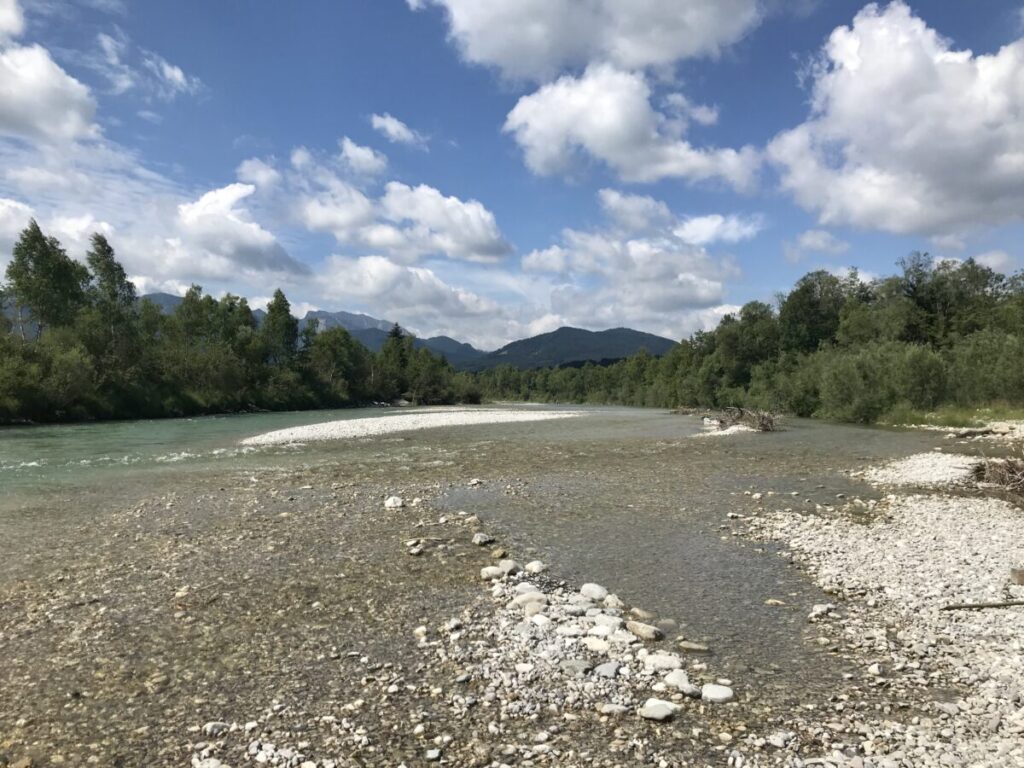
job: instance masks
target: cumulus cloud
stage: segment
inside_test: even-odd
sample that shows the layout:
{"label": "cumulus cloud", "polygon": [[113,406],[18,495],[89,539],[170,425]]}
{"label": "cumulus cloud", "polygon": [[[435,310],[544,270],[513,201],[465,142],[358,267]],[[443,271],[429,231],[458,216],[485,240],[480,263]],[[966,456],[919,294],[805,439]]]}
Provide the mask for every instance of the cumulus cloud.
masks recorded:
{"label": "cumulus cloud", "polygon": [[752,188],[760,161],[757,151],[748,146],[740,150],[695,147],[683,137],[685,122],[656,111],[651,104],[651,90],[643,73],[623,71],[607,64],[591,65],[580,77],[567,75],[520,99],[507,117],[504,130],[512,135],[523,151],[526,165],[537,175],[552,175],[570,172],[581,153],[604,163],[624,180],[632,182],[652,182],[667,178],[681,178],[691,181],[719,179],[740,190]]}
{"label": "cumulus cloud", "polygon": [[282,175],[272,166],[259,158],[248,158],[240,163],[236,170],[236,175],[241,182],[254,185],[258,187],[270,187],[278,183]]}
{"label": "cumulus cloud", "polygon": [[257,272],[305,273],[309,271],[307,266],[289,256],[274,235],[252,220],[248,212],[240,203],[255,192],[254,185],[235,183],[206,193],[193,202],[178,205],[178,223],[183,239],[172,244],[175,250],[185,245],[195,247],[211,260],[228,268],[236,268]]}
{"label": "cumulus cloud", "polygon": [[356,257],[333,255],[328,259],[318,280],[321,295],[330,303],[355,303],[371,307],[377,315],[400,321],[406,327],[426,330],[431,333],[455,333],[485,347],[500,339],[508,320],[505,310],[494,301],[471,291],[449,285],[429,268],[399,264],[384,256],[373,255]]}
{"label": "cumulus cloud", "polygon": [[397,143],[420,147],[425,147],[427,138],[397,118],[387,113],[382,114],[372,114],[371,119],[371,126],[392,143]]}
{"label": "cumulus cloud", "polygon": [[760,233],[764,226],[762,216],[748,216],[711,214],[686,218],[675,228],[674,233],[682,241],[697,245],[707,245],[717,242],[735,243],[754,238]]}
{"label": "cumulus cloud", "polygon": [[380,202],[380,209],[384,217],[395,222],[409,225],[405,231],[409,247],[416,253],[441,253],[450,257],[482,262],[495,262],[512,250],[500,233],[493,213],[476,200],[465,201],[453,196],[446,196],[428,185],[409,186],[396,182],[390,182]]}
{"label": "cumulus cloud", "polygon": [[767,154],[780,170],[782,187],[803,207],[817,213],[821,225],[846,224],[896,233],[949,237],[983,225],[1019,219],[1024,211],[1024,98],[1020,72],[1024,71],[1024,40],[1018,40],[987,56],[957,49],[913,13],[904,2],[896,0],[884,8],[872,3],[859,12],[851,25],[833,30],[812,73],[811,113],[804,123],[773,138]]}
{"label": "cumulus cloud", "polygon": [[[1019,261],[1004,250],[996,249],[976,255],[974,259],[977,263],[989,268],[996,272],[1008,275],[1014,272],[1018,268]],[[0,231],[2,231],[2,226],[0,226]]]}
{"label": "cumulus cloud", "polygon": [[836,237],[829,230],[811,229],[803,232],[793,241],[784,241],[783,250],[786,259],[792,263],[797,263],[809,254],[839,255],[849,250],[850,244]]}
{"label": "cumulus cloud", "polygon": [[644,231],[654,226],[667,223],[673,219],[672,213],[666,204],[649,196],[645,196],[625,194],[613,189],[606,188],[599,191],[598,199],[606,215],[623,228],[629,231]]}
{"label": "cumulus cloud", "polygon": [[387,167],[388,161],[385,155],[369,147],[359,145],[346,136],[339,141],[341,156],[345,164],[355,173],[370,176],[382,173]]}
{"label": "cumulus cloud", "polygon": [[33,209],[26,204],[16,200],[5,198],[0,198],[0,280],[2,280],[3,271],[11,255],[12,250],[20,232],[34,215]]}
{"label": "cumulus cloud", "polygon": [[[714,257],[702,246],[679,236],[678,230],[695,219],[677,219],[662,202],[649,197],[624,195],[610,190],[602,190],[598,197],[613,227],[588,231],[565,229],[558,244],[528,253],[521,259],[524,271],[549,274],[560,281],[551,293],[549,314],[589,328],[627,325],[676,338],[702,327],[711,310],[723,304],[726,281],[738,272],[731,259]],[[728,227],[720,223],[714,232],[710,227],[701,233],[711,241],[724,239]],[[723,222],[740,220],[735,217],[719,217]]]}
{"label": "cumulus cloud", "polygon": [[475,0],[406,0],[413,11],[435,5],[445,10],[451,38],[468,62],[496,66],[509,78],[544,80],[567,68],[580,67],[594,61],[606,61],[625,69],[664,67],[684,58],[718,55],[722,48],[736,42],[759,23],[761,17],[759,0],[639,0],[627,3],[614,0],[501,0],[492,3]]}
{"label": "cumulus cloud", "polygon": [[93,121],[96,105],[87,87],[66,73],[51,57],[46,49],[38,45],[25,46],[12,46],[0,51],[0,135],[55,142],[97,137],[100,131]]}
{"label": "cumulus cloud", "polygon": [[21,35],[24,30],[24,17],[17,0],[0,0],[0,43],[17,38]]}
{"label": "cumulus cloud", "polygon": [[331,232],[339,243],[373,250],[405,263],[412,263],[425,256],[434,256],[475,262],[494,263],[509,253],[512,249],[500,232],[493,213],[478,201],[447,196],[431,186],[422,184],[414,187],[397,182],[388,182],[379,198],[372,198],[351,180],[343,177],[328,164],[322,163],[306,150],[291,183],[298,192],[299,219],[310,229]]}

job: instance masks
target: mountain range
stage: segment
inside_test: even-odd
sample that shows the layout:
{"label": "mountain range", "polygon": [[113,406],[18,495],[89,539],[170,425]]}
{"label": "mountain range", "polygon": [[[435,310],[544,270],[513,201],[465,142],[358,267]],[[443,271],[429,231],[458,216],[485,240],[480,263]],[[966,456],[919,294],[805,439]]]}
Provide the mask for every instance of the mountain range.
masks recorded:
{"label": "mountain range", "polygon": [[[576,365],[586,362],[609,362],[627,357],[643,349],[656,356],[664,355],[677,343],[659,336],[626,328],[615,328],[598,332],[563,326],[555,331],[512,342],[492,352],[481,351],[471,345],[446,336],[414,339],[414,345],[444,356],[456,369],[479,371],[505,364],[522,369]],[[316,310],[307,312],[300,320],[300,328],[314,320],[318,321],[321,328],[342,327],[371,351],[380,350],[394,323],[362,314]],[[151,293],[143,296],[167,313],[173,312],[182,301],[182,297],[165,293]],[[253,311],[258,323],[267,315],[258,309]]]}

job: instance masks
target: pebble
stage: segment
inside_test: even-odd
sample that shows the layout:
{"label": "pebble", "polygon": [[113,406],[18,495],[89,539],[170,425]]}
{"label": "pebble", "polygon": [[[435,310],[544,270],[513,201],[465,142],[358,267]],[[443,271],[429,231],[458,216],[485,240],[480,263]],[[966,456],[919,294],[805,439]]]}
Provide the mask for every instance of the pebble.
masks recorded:
{"label": "pebble", "polygon": [[621,666],[620,662],[610,661],[594,667],[594,674],[600,677],[611,679],[615,678]]}
{"label": "pebble", "polygon": [[708,653],[710,649],[707,645],[684,640],[678,643],[679,650],[689,653]]}
{"label": "pebble", "polygon": [[222,721],[211,721],[203,725],[202,730],[204,735],[212,737],[217,737],[227,732],[230,728],[230,724]]}
{"label": "pebble", "polygon": [[580,594],[585,597],[595,601],[600,601],[605,599],[608,595],[608,590],[602,586],[594,583],[584,583],[579,590]]}
{"label": "pebble", "polygon": [[730,687],[722,685],[708,683],[703,685],[701,689],[701,698],[706,701],[713,703],[725,703],[731,701],[734,697],[734,692]]}
{"label": "pebble", "polygon": [[638,711],[639,716],[645,719],[657,721],[662,721],[672,718],[681,707],[671,702],[655,698],[649,698]]}
{"label": "pebble", "polygon": [[674,687],[687,696],[694,698],[700,698],[702,693],[700,688],[691,683],[687,673],[681,669],[670,671],[664,678],[664,683],[668,686]]}
{"label": "pebble", "polygon": [[648,655],[643,658],[643,664],[647,669],[660,671],[675,670],[681,668],[682,664],[678,656],[673,654],[661,653],[654,653]]}
{"label": "pebble", "polygon": [[404,507],[404,502],[402,498],[398,496],[391,496],[384,500],[384,505],[385,509],[398,509]]}
{"label": "pebble", "polygon": [[479,546],[485,546],[493,542],[494,538],[488,534],[481,532],[476,532],[472,538],[472,544]]}
{"label": "pebble", "polygon": [[664,635],[661,629],[655,626],[637,621],[627,621],[625,626],[631,632],[638,637],[644,640],[655,641],[663,639]]}
{"label": "pebble", "polygon": [[528,563],[523,567],[525,571],[531,574],[538,574],[544,572],[546,569],[546,565],[541,561],[535,560]]}

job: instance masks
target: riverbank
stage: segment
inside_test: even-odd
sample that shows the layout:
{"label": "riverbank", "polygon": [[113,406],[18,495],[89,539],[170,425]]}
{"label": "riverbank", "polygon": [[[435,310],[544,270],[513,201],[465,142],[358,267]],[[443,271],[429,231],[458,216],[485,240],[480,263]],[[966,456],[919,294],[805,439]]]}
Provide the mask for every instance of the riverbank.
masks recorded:
{"label": "riverbank", "polygon": [[[775,512],[752,521],[746,535],[782,543],[793,557],[834,600],[817,611],[823,642],[834,643],[839,653],[856,660],[859,668],[851,677],[851,689],[883,691],[898,704],[895,709],[882,708],[873,715],[849,715],[848,692],[840,693],[828,722],[815,725],[822,737],[821,759],[830,766],[963,766],[1000,768],[1024,765],[1024,649],[1020,632],[1024,587],[1012,571],[1024,565],[1024,513],[1019,506],[978,495],[980,489],[971,487],[971,469],[979,460],[933,453],[917,456],[863,473],[873,482],[898,490],[870,509],[856,503],[843,505],[824,517]],[[928,495],[912,491],[925,486],[936,490]]]}
{"label": "riverbank", "polygon": [[[793,424],[783,433],[690,440],[699,428],[676,417],[596,411],[584,419],[444,428],[321,444],[323,453],[270,454],[261,468],[190,470],[173,483],[45,525],[45,503],[3,520],[5,570],[0,585],[1,698],[17,705],[0,709],[0,765],[287,766],[325,768],[360,765],[793,766],[849,750],[847,765],[885,765],[874,758],[899,740],[857,731],[929,715],[936,686],[901,686],[877,653],[881,639],[896,643],[879,602],[858,612],[817,588],[767,540],[820,517],[822,526],[888,509],[893,503],[847,473],[931,449],[930,435]],[[970,677],[942,679],[942,699],[971,701]],[[843,623],[848,615],[864,616],[862,625]]]}

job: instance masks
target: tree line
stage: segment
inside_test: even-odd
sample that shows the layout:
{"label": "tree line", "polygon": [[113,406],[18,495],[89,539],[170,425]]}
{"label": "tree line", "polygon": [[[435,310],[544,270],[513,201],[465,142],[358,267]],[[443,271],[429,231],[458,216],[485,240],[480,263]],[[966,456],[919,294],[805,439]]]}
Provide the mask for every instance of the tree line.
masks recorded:
{"label": "tree line", "polygon": [[866,281],[855,272],[840,278],[826,271],[811,271],[773,305],[755,300],[723,318],[714,330],[696,333],[658,359],[643,352],[608,366],[593,365],[522,371],[505,366],[481,373],[477,379],[486,398],[666,407],[693,406],[710,407],[741,406],[842,421],[907,423],[941,407],[1024,406],[1024,274],[1007,277],[970,259],[936,261],[926,254],[915,253],[899,261],[900,274]]}
{"label": "tree line", "polygon": [[474,378],[454,371],[444,359],[412,344],[414,339],[396,325],[379,352],[373,354],[341,328],[321,329],[314,321],[301,328],[283,292],[277,289],[261,323],[244,298],[228,294],[217,300],[194,285],[171,314],[146,299],[140,300],[105,236],[94,233],[84,263],[70,257],[57,239],[47,236],[33,219],[17,239],[0,294],[0,380],[0,423],[176,416],[255,410],[307,409],[391,402],[402,397],[422,405],[480,401]]}
{"label": "tree line", "polygon": [[865,281],[855,271],[842,278],[825,271],[809,272],[773,304],[755,301],[724,317],[714,330],[697,332],[660,358],[642,352],[610,365],[587,364],[532,371],[502,366],[475,374],[458,372],[395,325],[380,351],[373,354],[341,328],[321,329],[314,321],[301,328],[283,292],[277,290],[261,323],[243,298],[228,294],[217,300],[194,285],[171,314],[138,295],[104,235],[94,234],[84,262],[75,260],[33,220],[16,241],[0,298],[0,423],[173,416],[253,410],[314,409],[406,400],[424,404],[512,400],[653,406],[750,407],[851,422],[908,421],[939,407],[1024,406],[1024,274],[1007,277],[974,261],[937,261],[919,252],[899,261],[899,274]]}

